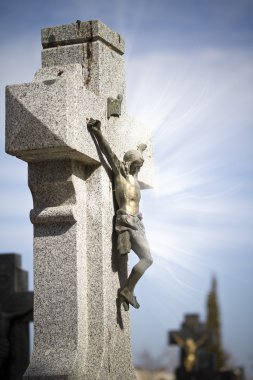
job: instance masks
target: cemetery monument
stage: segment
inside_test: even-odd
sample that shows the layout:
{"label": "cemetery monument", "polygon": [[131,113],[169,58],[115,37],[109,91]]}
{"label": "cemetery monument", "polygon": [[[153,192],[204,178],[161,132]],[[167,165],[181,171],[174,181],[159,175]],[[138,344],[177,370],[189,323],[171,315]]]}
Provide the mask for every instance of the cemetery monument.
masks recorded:
{"label": "cemetery monument", "polygon": [[[125,153],[141,144],[146,144],[145,161],[138,178],[140,189],[150,188],[152,184],[152,150],[149,129],[126,113],[126,98],[124,60],[124,42],[121,36],[99,21],[78,22],[42,30],[42,68],[38,70],[32,82],[6,87],[6,152],[28,162],[28,181],[34,205],[30,213],[30,219],[34,226],[34,347],[29,366],[23,379],[120,380],[135,380],[131,356],[129,313],[122,308],[122,297],[117,296],[127,283],[127,255],[120,255],[117,249],[114,214],[118,208],[115,203],[112,174],[100,151],[87,127],[87,122],[92,119],[102,122],[104,136],[117,157],[123,157]],[[128,299],[123,297],[125,307]]]}

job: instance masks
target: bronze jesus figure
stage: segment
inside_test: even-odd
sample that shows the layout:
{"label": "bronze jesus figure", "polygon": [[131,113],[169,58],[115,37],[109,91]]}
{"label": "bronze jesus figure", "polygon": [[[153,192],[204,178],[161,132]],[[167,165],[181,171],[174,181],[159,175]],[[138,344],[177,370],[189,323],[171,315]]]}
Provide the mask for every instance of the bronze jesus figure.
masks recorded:
{"label": "bronze jesus figure", "polygon": [[138,174],[144,162],[142,153],[146,148],[146,144],[141,144],[137,150],[131,150],[125,153],[122,163],[117,157],[102,134],[101,129],[101,121],[90,119],[88,123],[88,127],[90,131],[95,137],[99,147],[110,165],[114,175],[115,194],[118,207],[116,214],[116,222],[115,227],[118,237],[118,250],[121,255],[129,253],[131,248],[139,258],[139,262],[134,266],[123,288],[120,292],[120,296],[125,304],[130,304],[135,308],[139,308],[139,304],[134,294],[134,288],[146,270],[153,262],[151,255],[149,245],[145,233],[145,229],[142,220],[142,215],[139,210],[139,204],[141,196],[140,191],[140,187],[138,181]]}

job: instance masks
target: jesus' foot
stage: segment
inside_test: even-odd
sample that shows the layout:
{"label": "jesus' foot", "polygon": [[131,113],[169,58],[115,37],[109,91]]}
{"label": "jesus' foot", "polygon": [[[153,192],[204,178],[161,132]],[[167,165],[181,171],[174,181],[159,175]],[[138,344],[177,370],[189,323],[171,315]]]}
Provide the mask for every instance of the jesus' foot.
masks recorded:
{"label": "jesus' foot", "polygon": [[130,304],[135,308],[138,309],[140,307],[139,303],[138,303],[136,298],[130,290],[126,287],[120,292],[121,297],[122,297]]}

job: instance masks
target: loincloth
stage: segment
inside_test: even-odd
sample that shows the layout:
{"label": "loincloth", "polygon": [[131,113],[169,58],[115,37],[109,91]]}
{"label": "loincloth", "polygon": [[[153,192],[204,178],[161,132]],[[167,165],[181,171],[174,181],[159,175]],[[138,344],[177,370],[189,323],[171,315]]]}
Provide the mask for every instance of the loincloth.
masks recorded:
{"label": "loincloth", "polygon": [[144,226],[142,222],[142,214],[140,213],[134,215],[127,213],[124,209],[119,209],[116,213],[116,218],[115,229],[117,233],[118,237],[117,242],[117,248],[120,254],[121,255],[129,253],[131,249],[131,236],[133,231],[138,234],[142,236],[145,234],[145,230]]}

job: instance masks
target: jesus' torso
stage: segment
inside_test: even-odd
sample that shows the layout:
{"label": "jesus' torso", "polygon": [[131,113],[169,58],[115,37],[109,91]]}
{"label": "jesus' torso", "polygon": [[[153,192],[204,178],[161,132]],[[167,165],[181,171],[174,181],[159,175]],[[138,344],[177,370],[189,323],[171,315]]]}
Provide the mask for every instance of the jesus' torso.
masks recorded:
{"label": "jesus' torso", "polygon": [[117,202],[119,208],[124,210],[130,214],[135,215],[139,213],[139,204],[141,196],[139,183],[136,177],[130,174],[125,177],[121,174],[115,175],[115,193]]}

